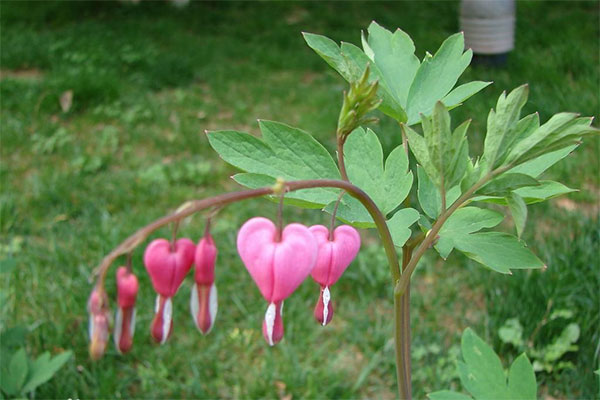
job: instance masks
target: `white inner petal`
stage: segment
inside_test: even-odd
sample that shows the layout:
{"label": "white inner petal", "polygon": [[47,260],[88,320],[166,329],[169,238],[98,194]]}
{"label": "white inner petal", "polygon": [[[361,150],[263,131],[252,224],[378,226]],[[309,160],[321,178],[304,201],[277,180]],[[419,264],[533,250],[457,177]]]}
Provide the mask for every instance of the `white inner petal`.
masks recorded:
{"label": "white inner petal", "polygon": [[94,323],[93,318],[94,318],[93,314],[90,314],[89,318],[88,327],[89,340],[91,341],[93,336],[94,330]]}
{"label": "white inner petal", "polygon": [[218,310],[218,304],[217,289],[215,284],[213,283],[210,289],[209,300],[209,305],[210,323],[209,330],[206,332],[209,333],[213,326],[215,321]]}
{"label": "white inner petal", "polygon": [[325,326],[327,323],[328,311],[328,307],[331,297],[330,292],[328,287],[326,286],[323,291],[323,296],[322,294],[323,302],[323,319],[322,326]]}
{"label": "white inner petal", "polygon": [[161,344],[165,343],[168,337],[170,331],[172,318],[172,305],[171,298],[166,298],[163,309],[163,316],[162,314],[163,320],[162,333],[163,333],[162,337]]}
{"label": "white inner petal", "polygon": [[136,311],[136,310],[137,309],[133,308],[132,313],[130,324],[130,331],[132,339],[134,339],[133,338],[135,331]]}
{"label": "white inner petal", "polygon": [[273,332],[274,324],[276,313],[276,306],[274,303],[270,303],[266,311],[265,316],[265,320],[269,345],[272,346],[274,345],[273,340]]}
{"label": "white inner petal", "polygon": [[190,310],[196,327],[198,327],[198,321],[197,316],[199,309],[199,302],[197,290],[197,285],[195,282],[192,287],[190,299]]}
{"label": "white inner petal", "polygon": [[117,307],[117,309],[115,317],[115,329],[113,334],[114,342],[118,352],[121,353],[120,349],[119,348],[119,342],[121,337],[122,331],[122,326],[123,318],[122,311],[120,307]]}

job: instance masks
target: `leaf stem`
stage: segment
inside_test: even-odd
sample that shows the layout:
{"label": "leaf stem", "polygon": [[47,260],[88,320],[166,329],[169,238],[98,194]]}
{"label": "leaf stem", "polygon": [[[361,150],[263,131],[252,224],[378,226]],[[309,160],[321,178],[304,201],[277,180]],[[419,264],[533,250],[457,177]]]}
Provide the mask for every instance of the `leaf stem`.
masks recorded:
{"label": "leaf stem", "polygon": [[407,290],[411,276],[415,269],[420,259],[424,254],[434,243],[440,230],[449,217],[460,207],[471,198],[476,191],[496,176],[510,169],[513,166],[505,166],[489,172],[464,193],[446,210],[440,215],[434,224],[412,256],[410,261],[404,270],[401,277],[394,290],[395,296],[401,296]]}
{"label": "leaf stem", "polygon": [[349,182],[349,179],[346,170],[345,165],[343,148],[345,143],[345,137],[341,135],[337,135],[337,153],[338,165],[339,167],[342,180]]}

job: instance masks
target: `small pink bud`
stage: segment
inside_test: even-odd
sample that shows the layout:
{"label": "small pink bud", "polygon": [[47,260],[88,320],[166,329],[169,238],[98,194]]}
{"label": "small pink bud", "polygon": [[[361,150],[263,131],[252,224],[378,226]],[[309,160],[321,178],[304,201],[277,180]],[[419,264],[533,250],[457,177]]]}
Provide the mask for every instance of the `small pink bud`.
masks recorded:
{"label": "small pink bud", "polygon": [[98,360],[104,354],[108,340],[109,334],[108,297],[107,299],[106,292],[101,288],[95,287],[90,296],[88,301],[89,323],[88,330],[90,341],[89,351],[91,359]]}
{"label": "small pink bud", "polygon": [[211,235],[207,234],[204,238],[201,239],[196,247],[195,260],[195,273],[194,275],[195,283],[192,288],[190,302],[191,314],[198,329],[204,334],[208,334],[213,327],[218,308],[217,291],[214,281],[214,273],[216,257],[218,252]]}
{"label": "small pink bud", "polygon": [[118,351],[122,353],[126,353],[131,349],[133,342],[133,338],[135,330],[135,305],[138,289],[138,281],[136,276],[125,267],[120,267],[117,271],[117,298],[118,306],[115,319],[114,341]]}
{"label": "small pink bud", "polygon": [[156,300],[155,315],[151,325],[151,334],[155,341],[163,345],[170,335],[172,327],[172,304],[171,299],[176,293],[190,269],[194,260],[195,245],[191,240],[183,238],[176,241],[174,251],[171,250],[171,243],[165,239],[157,239],[151,242],[144,252],[144,261],[147,271],[151,278],[153,286],[158,295]]}
{"label": "small pink bud", "polygon": [[319,299],[315,307],[314,312],[315,318],[321,325],[325,326],[331,321],[333,314],[333,310],[331,299],[330,287],[338,280],[349,265],[356,256],[359,250],[361,241],[360,236],[356,229],[347,225],[343,225],[336,228],[333,233],[333,240],[330,240],[329,229],[322,225],[316,225],[308,228],[313,234],[318,244],[318,255],[315,267],[310,274],[316,282],[320,284],[321,288]]}
{"label": "small pink bud", "polygon": [[267,341],[271,346],[280,341],[283,335],[283,322],[281,318],[281,313],[283,302],[303,281],[310,273],[315,265],[318,249],[316,240],[308,228],[300,224],[294,223],[286,226],[281,235],[281,239],[277,241],[277,229],[271,221],[265,218],[256,217],[249,220],[242,226],[238,234],[237,243],[238,252],[249,273],[259,288],[263,296],[269,303],[263,325],[263,332]]}

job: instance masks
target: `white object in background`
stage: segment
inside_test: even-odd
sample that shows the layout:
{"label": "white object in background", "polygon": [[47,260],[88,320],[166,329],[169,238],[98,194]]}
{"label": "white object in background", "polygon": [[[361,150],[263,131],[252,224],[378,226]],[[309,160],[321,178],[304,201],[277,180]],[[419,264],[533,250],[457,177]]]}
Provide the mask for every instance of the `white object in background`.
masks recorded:
{"label": "white object in background", "polygon": [[466,48],[471,48],[475,54],[491,55],[496,54],[503,54],[511,51],[514,47],[515,4],[514,0],[462,0],[460,12],[460,28],[464,31]]}

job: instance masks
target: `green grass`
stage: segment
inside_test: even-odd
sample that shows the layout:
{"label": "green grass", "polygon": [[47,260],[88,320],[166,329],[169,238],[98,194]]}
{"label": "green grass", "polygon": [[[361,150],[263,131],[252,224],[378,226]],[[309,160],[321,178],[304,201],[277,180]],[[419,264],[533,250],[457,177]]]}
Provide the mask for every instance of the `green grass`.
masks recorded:
{"label": "green grass", "polygon": [[[235,172],[210,150],[203,130],[232,128],[257,133],[256,118],[279,120],[308,130],[333,151],[333,133],[345,83],[302,42],[301,30],[359,44],[359,33],[372,19],[389,28],[401,27],[414,38],[419,56],[436,49],[444,38],[457,30],[458,3],[198,3],[179,11],[161,3],[15,3],[2,2],[1,77],[1,258],[11,255],[19,262],[13,273],[0,275],[2,293],[1,328],[26,324],[31,330],[26,343],[30,354],[73,348],[76,358],[36,392],[37,398],[74,397],[219,397],[394,398],[395,387],[389,279],[385,258],[373,235],[365,234],[362,253],[333,290],[337,310],[332,325],[322,329],[312,319],[312,307],[318,295],[317,286],[308,280],[286,304],[284,342],[269,350],[259,332],[265,305],[235,253],[235,233],[244,220],[254,215],[275,216],[275,205],[263,200],[245,202],[222,211],[213,231],[220,251],[218,268],[219,314],[214,331],[206,338],[198,334],[188,313],[189,277],[175,300],[175,331],[168,345],[156,348],[147,335],[155,297],[141,262],[142,248],[134,252],[135,268],[141,280],[135,345],[130,355],[118,356],[112,346],[103,360],[93,363],[88,360],[86,300],[90,290],[89,273],[107,252],[137,228],[190,200],[237,188],[228,177]],[[528,335],[546,311],[547,301],[576,310],[576,320],[582,328],[579,350],[566,356],[577,368],[556,375],[537,374],[543,391],[555,397],[592,398],[599,391],[590,371],[598,368],[598,214],[599,140],[595,138],[545,174],[581,191],[560,202],[531,207],[531,220],[525,234],[529,244],[549,265],[548,272],[516,273],[512,278],[493,274],[454,254],[445,266],[431,254],[415,276],[413,295],[414,396],[459,384],[452,365],[462,330],[471,325],[509,360],[516,352],[498,342],[497,329],[507,318],[519,317]],[[560,110],[598,116],[600,79],[598,3],[531,2],[518,4],[517,43],[505,69],[470,68],[462,80],[492,80],[496,83],[453,112],[454,122],[472,118],[473,155],[481,145],[487,114],[501,92],[527,82],[532,86],[527,112],[539,111],[543,121]],[[384,116],[376,127],[386,151],[400,143],[399,129]],[[288,209],[285,220],[322,224],[327,217],[317,212]],[[204,229],[199,215],[182,227],[182,234],[197,240]],[[61,112],[58,99],[65,90],[74,90],[73,106],[67,113]],[[540,334],[539,343],[550,343],[560,325]],[[169,235],[165,228],[152,237]]]}

